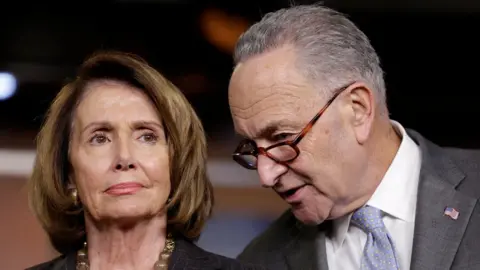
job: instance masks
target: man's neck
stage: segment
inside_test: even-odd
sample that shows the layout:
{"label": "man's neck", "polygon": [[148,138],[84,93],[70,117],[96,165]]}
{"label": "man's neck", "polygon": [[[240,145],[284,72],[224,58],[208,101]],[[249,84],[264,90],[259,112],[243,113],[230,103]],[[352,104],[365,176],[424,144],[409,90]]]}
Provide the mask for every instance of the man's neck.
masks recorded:
{"label": "man's neck", "polygon": [[382,123],[378,125],[372,134],[372,137],[369,141],[367,146],[367,155],[368,163],[362,177],[357,180],[358,186],[352,187],[357,193],[345,201],[348,202],[343,206],[336,209],[332,216],[337,217],[343,216],[352,212],[367,203],[381,182],[388,169],[392,163],[400,146],[401,138],[396,132],[389,120],[388,123]]}
{"label": "man's neck", "polygon": [[166,215],[162,215],[138,222],[133,225],[123,224],[120,227],[118,222],[100,223],[94,223],[86,216],[86,225],[88,254],[90,269],[152,269],[153,265],[158,259],[160,254],[164,247],[167,233],[166,228]]}
{"label": "man's neck", "polygon": [[399,149],[402,139],[389,120],[388,122],[382,122],[374,134],[374,136],[370,142],[369,149],[369,161],[368,169],[365,174],[363,184],[368,187],[362,200],[362,205],[366,203],[371,197],[383,179],[387,171],[391,165]]}

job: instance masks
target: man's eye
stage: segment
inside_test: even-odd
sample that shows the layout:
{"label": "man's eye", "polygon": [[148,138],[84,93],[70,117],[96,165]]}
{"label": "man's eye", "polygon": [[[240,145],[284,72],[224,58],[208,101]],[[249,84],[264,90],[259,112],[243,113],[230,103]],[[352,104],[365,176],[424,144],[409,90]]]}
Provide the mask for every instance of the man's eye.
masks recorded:
{"label": "man's eye", "polygon": [[279,133],[281,134],[277,134],[273,136],[273,139],[276,141],[283,141],[288,139],[292,137],[295,134],[289,133]]}

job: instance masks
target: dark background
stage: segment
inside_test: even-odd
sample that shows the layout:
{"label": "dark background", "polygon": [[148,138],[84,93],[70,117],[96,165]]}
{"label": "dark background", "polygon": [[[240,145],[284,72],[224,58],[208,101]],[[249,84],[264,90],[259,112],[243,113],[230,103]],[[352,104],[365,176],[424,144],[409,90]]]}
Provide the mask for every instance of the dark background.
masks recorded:
{"label": "dark background", "polygon": [[[227,86],[232,67],[231,54],[208,41],[202,29],[206,22],[201,19],[204,12],[213,8],[223,11],[232,18],[241,18],[248,23],[256,22],[262,14],[290,5],[292,1],[238,0],[210,1],[176,0],[139,1],[65,1],[61,4],[45,2],[34,4],[27,2],[15,2],[12,7],[2,6],[0,20],[0,70],[12,72],[20,79],[18,91],[10,100],[0,101],[0,139],[5,143],[14,141],[15,134],[34,134],[38,130],[47,107],[64,82],[73,75],[76,67],[90,54],[98,49],[117,49],[136,53],[143,57],[181,88],[195,107],[205,125],[210,139],[232,137],[231,122],[227,101]],[[480,21],[480,2],[464,0],[453,3],[446,1],[344,1],[325,1],[326,4],[348,14],[371,39],[381,58],[386,75],[389,104],[392,118],[401,122],[404,126],[416,129],[438,144],[467,147],[480,147],[480,132],[477,128],[477,118],[480,113],[477,96],[478,67],[479,57],[478,28]],[[314,1],[294,1],[298,4]],[[33,137],[29,135],[26,141],[31,142]]]}

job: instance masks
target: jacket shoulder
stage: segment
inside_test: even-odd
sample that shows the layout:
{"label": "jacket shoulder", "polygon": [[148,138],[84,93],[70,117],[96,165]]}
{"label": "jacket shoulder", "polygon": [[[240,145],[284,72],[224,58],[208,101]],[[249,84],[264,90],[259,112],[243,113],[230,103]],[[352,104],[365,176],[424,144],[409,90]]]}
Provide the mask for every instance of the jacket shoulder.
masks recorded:
{"label": "jacket shoulder", "polygon": [[62,255],[52,260],[24,269],[26,270],[49,270],[66,269],[67,261],[67,257],[66,255]]}
{"label": "jacket shoulder", "polygon": [[290,210],[287,210],[262,233],[258,236],[254,238],[238,256],[237,258],[243,261],[268,265],[267,261],[277,260],[275,259],[282,254],[279,250],[282,249],[291,241],[295,231],[298,231],[298,222]]}
{"label": "jacket shoulder", "polygon": [[266,270],[264,267],[259,264],[256,264],[252,262],[246,262],[236,259],[231,258],[210,252],[202,249],[201,252],[205,253],[205,256],[209,257],[213,260],[217,261],[218,263],[218,268],[215,269],[230,270]]}
{"label": "jacket shoulder", "polygon": [[473,171],[480,171],[480,150],[478,149],[468,149],[448,147],[445,147],[444,150],[461,168],[468,172]]}
{"label": "jacket shoulder", "polygon": [[236,259],[226,257],[216,254],[212,254],[212,256],[216,256],[218,260],[219,260],[221,265],[220,269],[229,270],[266,270],[266,269],[263,265],[257,264],[251,262],[247,262]]}
{"label": "jacket shoulder", "polygon": [[444,147],[437,145],[430,141],[414,130],[408,130],[408,133],[413,140],[417,143],[422,151],[422,167],[425,167],[436,173],[441,179],[443,174],[449,174],[453,173],[462,177],[462,181],[454,188],[465,194],[476,198],[480,198],[480,150],[476,149],[470,149],[451,147]]}
{"label": "jacket shoulder", "polygon": [[474,149],[447,148],[444,148],[445,151],[455,163],[460,170],[465,174],[465,178],[463,180],[459,185],[457,189],[466,194],[475,198],[480,199],[480,150]]}
{"label": "jacket shoulder", "polygon": [[171,257],[172,269],[205,269],[228,270],[267,270],[262,266],[247,262],[243,262],[237,259],[231,258],[202,249],[192,242],[185,239],[178,239],[177,243],[178,245]]}

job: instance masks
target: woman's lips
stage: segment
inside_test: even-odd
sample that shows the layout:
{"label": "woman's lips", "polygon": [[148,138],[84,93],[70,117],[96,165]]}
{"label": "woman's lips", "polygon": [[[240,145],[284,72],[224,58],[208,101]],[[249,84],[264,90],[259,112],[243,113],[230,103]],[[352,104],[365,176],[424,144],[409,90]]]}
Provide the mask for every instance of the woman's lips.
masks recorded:
{"label": "woman's lips", "polygon": [[130,195],[135,193],[144,187],[144,186],[138,183],[134,182],[123,182],[125,183],[121,183],[110,186],[105,192],[105,193],[118,196],[119,195]]}

